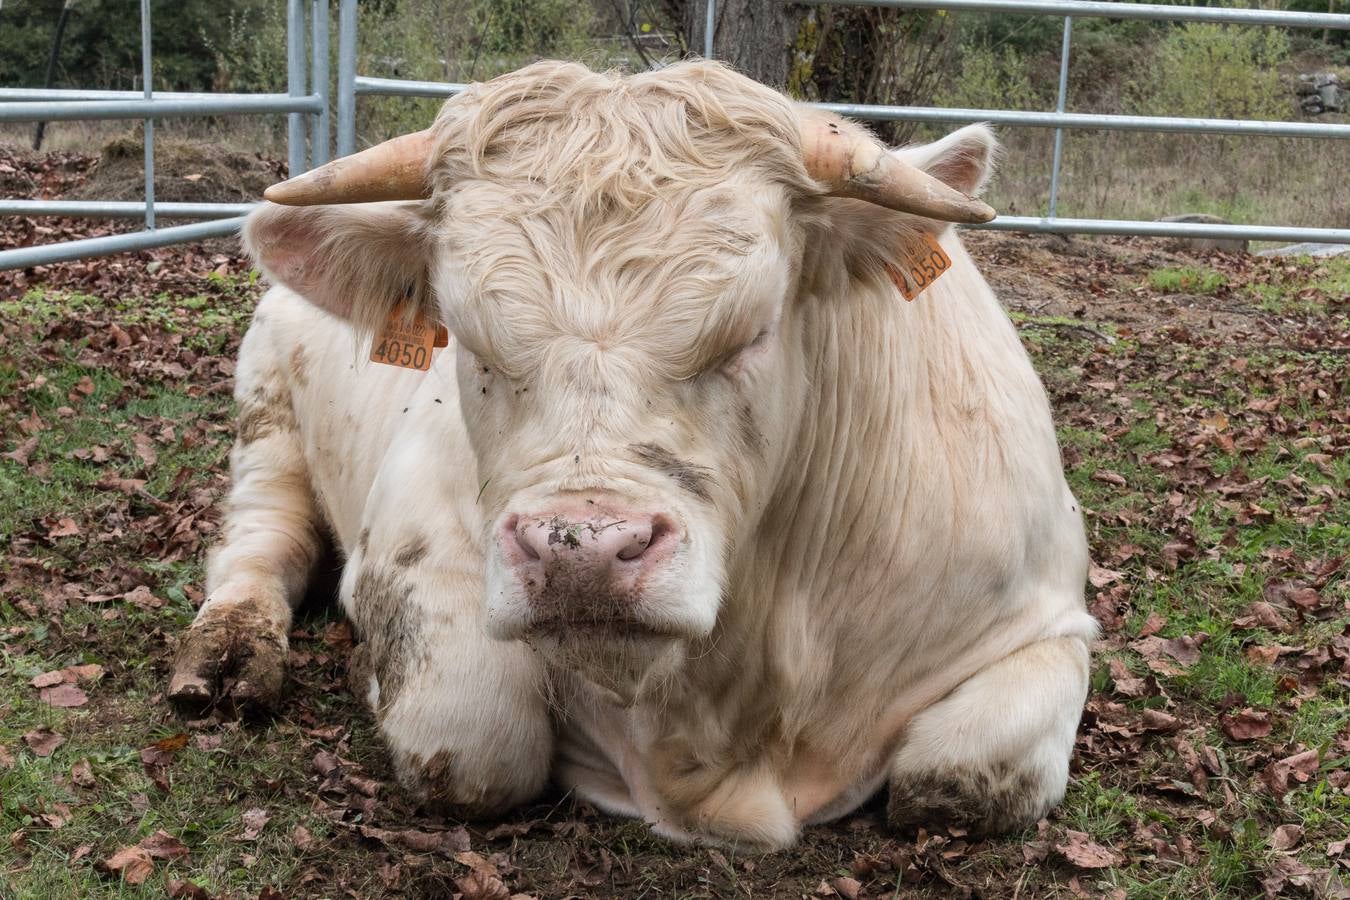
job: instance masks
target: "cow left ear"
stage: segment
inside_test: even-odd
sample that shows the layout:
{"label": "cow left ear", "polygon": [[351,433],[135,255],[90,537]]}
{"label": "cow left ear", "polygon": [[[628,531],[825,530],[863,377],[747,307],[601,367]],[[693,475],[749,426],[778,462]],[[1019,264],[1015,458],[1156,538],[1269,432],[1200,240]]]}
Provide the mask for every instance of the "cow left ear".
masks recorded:
{"label": "cow left ear", "polygon": [[982,193],[992,175],[998,151],[998,143],[988,125],[976,124],[962,128],[933,143],[902,148],[893,152],[897,157],[935,177],[946,184],[970,196],[977,196]]}

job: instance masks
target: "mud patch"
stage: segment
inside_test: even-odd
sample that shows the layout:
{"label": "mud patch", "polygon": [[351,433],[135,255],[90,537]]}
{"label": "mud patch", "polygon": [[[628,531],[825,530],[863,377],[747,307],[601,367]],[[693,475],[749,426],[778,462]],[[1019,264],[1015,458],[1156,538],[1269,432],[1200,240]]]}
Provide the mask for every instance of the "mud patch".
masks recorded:
{"label": "mud patch", "polygon": [[237,441],[244,446],[266,437],[276,431],[291,432],[298,428],[298,422],[287,397],[267,390],[263,387],[258,387],[240,404],[237,422]]}
{"label": "mud patch", "polygon": [[413,665],[421,643],[422,622],[419,612],[410,606],[411,586],[401,574],[376,566],[365,566],[358,575],[352,598],[352,619],[362,640],[360,666],[364,675],[358,696],[365,698],[371,674],[375,677],[379,686],[379,708],[371,711],[379,718],[396,702],[403,689],[409,669]]}

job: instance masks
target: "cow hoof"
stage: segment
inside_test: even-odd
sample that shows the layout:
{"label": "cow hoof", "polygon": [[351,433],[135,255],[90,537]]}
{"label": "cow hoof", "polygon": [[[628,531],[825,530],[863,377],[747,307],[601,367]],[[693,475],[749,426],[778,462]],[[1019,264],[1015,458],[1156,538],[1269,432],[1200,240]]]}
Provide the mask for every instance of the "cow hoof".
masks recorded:
{"label": "cow hoof", "polygon": [[237,715],[247,717],[267,716],[278,708],[283,691],[287,650],[286,638],[271,621],[249,606],[240,605],[206,617],[192,626],[183,637],[173,663],[168,692],[169,699],[184,717],[200,717],[216,707],[225,707]]}
{"label": "cow hoof", "polygon": [[997,775],[967,770],[942,773],[912,773],[893,776],[890,783],[887,816],[889,825],[897,831],[911,831],[919,827],[931,828],[935,826],[962,827],[977,835],[996,835],[1030,825],[1047,812],[1055,802],[1047,797],[1037,779],[1028,773],[1021,776],[1011,771]]}
{"label": "cow hoof", "polygon": [[521,784],[519,772],[494,771],[492,766],[482,766],[477,772],[467,765],[452,751],[441,750],[426,758],[416,753],[398,752],[394,754],[395,770],[402,786],[424,811],[448,818],[472,821],[497,818],[530,799],[542,789],[542,784],[530,783],[528,778]]}

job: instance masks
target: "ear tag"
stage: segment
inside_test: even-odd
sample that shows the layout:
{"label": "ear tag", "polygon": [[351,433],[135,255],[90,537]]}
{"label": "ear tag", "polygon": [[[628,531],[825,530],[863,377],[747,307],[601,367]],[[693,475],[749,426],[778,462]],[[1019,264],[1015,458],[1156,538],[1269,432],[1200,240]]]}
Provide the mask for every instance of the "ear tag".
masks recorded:
{"label": "ear tag", "polygon": [[926,232],[916,232],[911,239],[904,244],[895,263],[887,262],[883,264],[887,273],[906,301],[912,301],[924,290],[951,268],[951,260],[933,235]]}
{"label": "ear tag", "polygon": [[448,329],[438,323],[433,325],[420,310],[410,322],[406,320],[403,306],[399,304],[391,311],[382,330],[373,340],[370,361],[420,371],[427,371],[430,367],[433,349],[448,346]]}

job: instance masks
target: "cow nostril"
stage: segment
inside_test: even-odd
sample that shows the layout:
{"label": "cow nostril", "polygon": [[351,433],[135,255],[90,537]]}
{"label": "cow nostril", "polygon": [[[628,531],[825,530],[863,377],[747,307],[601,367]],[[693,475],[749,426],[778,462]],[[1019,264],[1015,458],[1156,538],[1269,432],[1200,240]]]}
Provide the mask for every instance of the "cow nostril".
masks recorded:
{"label": "cow nostril", "polygon": [[640,534],[634,534],[633,539],[622,547],[617,555],[618,559],[625,561],[631,561],[636,559],[645,553],[651,542],[650,536]]}
{"label": "cow nostril", "polygon": [[660,543],[666,536],[672,532],[672,527],[667,519],[661,516],[657,516],[651,520],[650,525],[636,529],[630,533],[630,538],[622,547],[617,554],[618,559],[625,561],[632,561],[638,559]]}
{"label": "cow nostril", "polygon": [[503,525],[503,530],[512,534],[518,547],[528,560],[536,560],[540,558],[538,553],[530,543],[528,537],[520,524],[520,517],[513,514]]}

